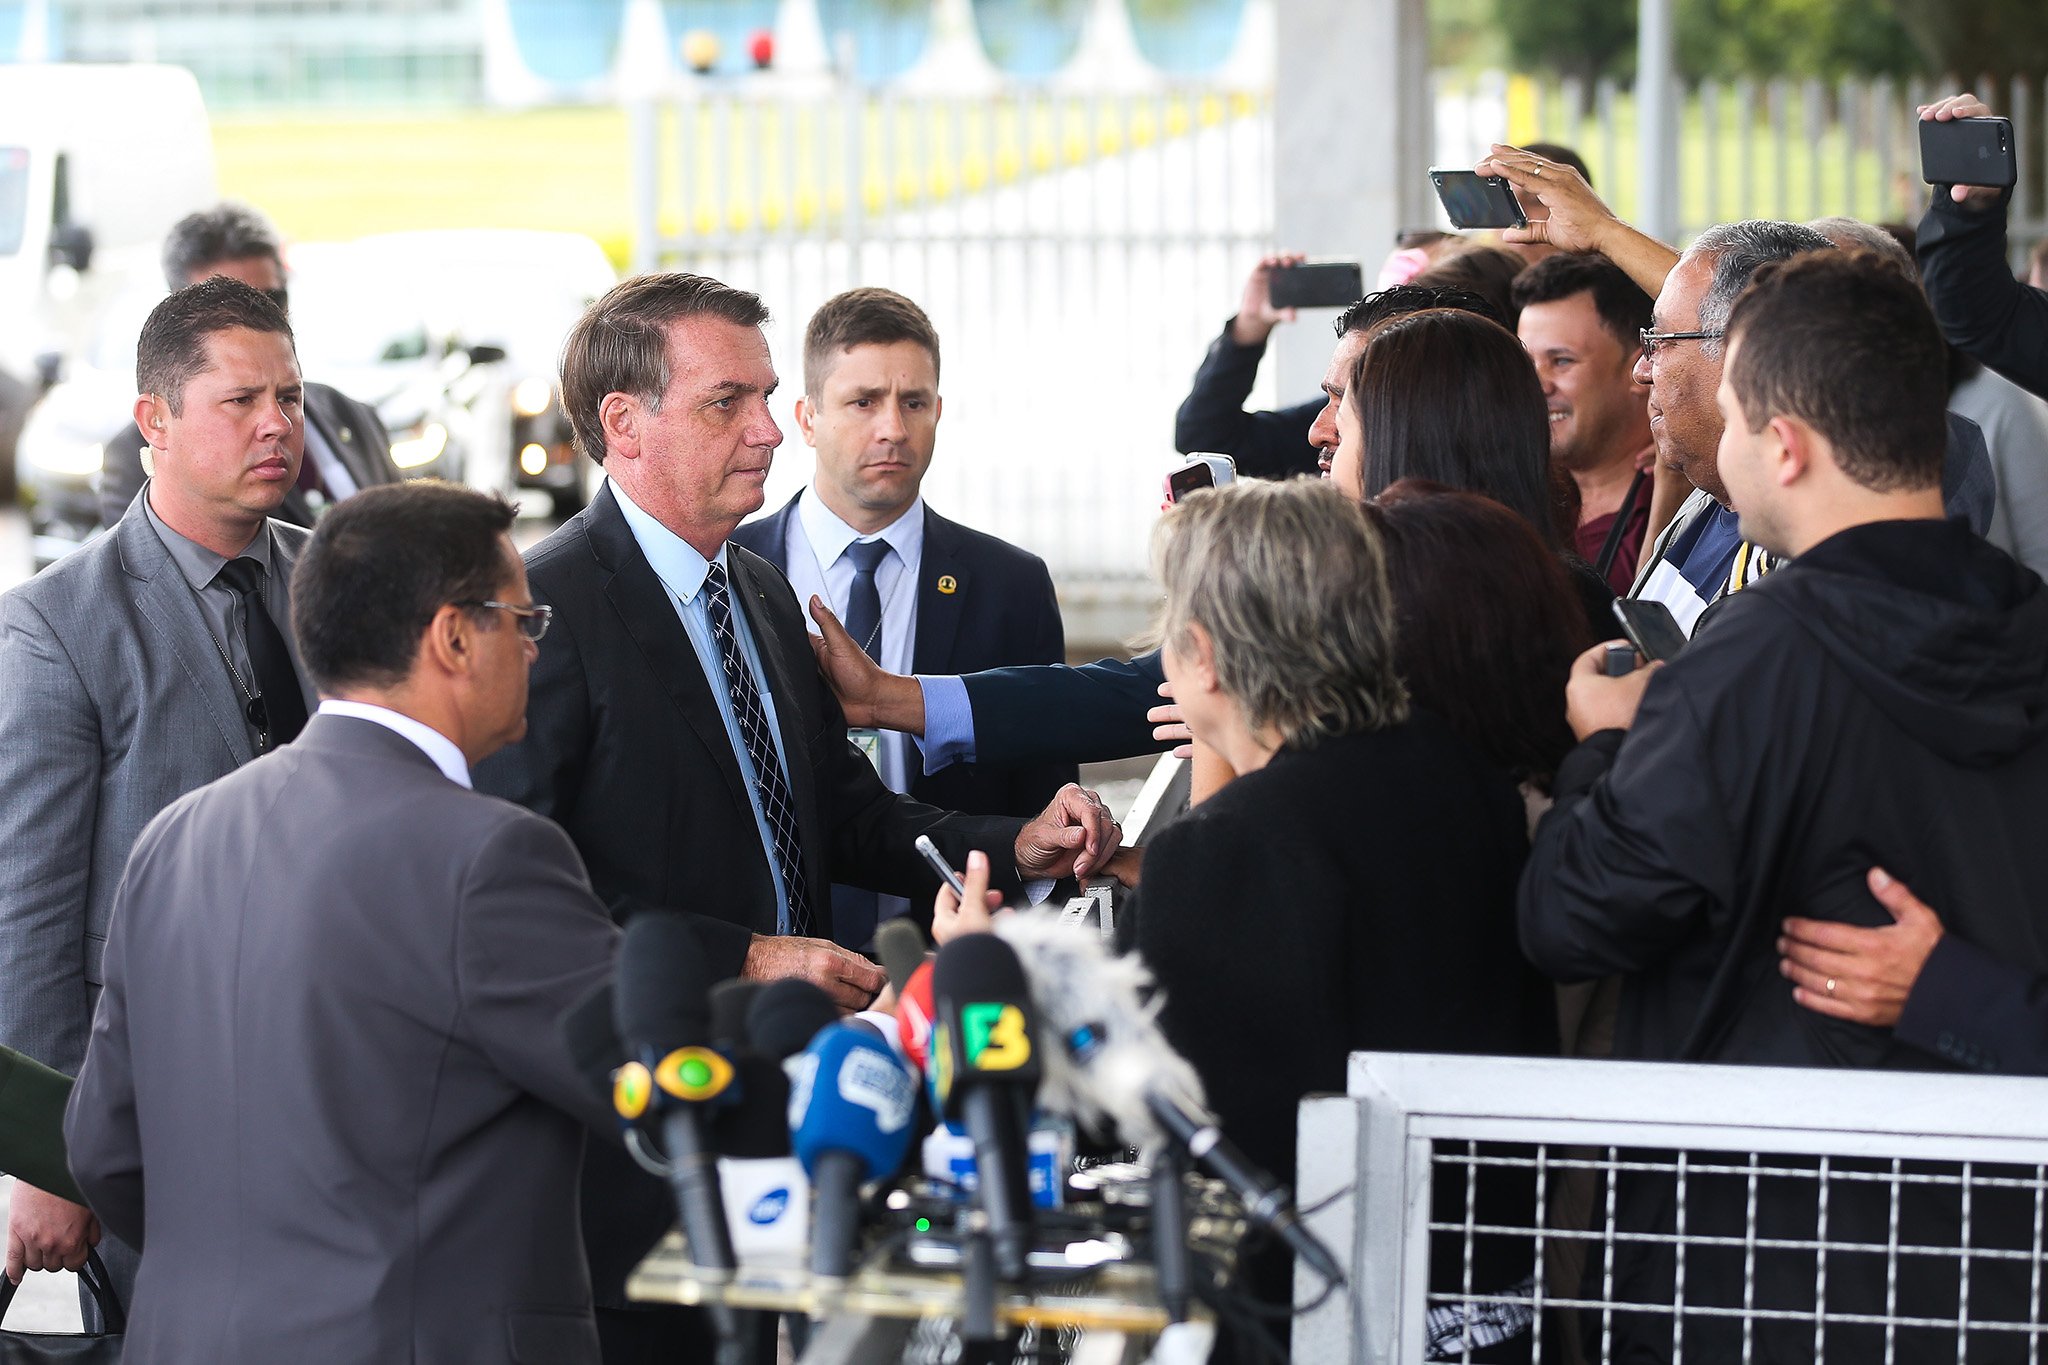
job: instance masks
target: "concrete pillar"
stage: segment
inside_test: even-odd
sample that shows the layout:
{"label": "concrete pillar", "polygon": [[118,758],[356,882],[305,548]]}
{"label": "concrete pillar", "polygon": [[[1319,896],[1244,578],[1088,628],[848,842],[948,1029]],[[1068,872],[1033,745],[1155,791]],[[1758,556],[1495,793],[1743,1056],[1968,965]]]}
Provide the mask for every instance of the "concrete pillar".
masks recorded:
{"label": "concrete pillar", "polygon": [[1638,127],[1638,183],[1641,197],[1635,222],[1643,231],[1675,245],[1680,231],[1678,195],[1678,81],[1675,63],[1676,42],[1672,0],[1639,0],[1639,20],[1636,104]]}
{"label": "concrete pillar", "polygon": [[[1274,90],[1275,242],[1280,248],[1363,262],[1367,288],[1401,229],[1436,225],[1437,215],[1427,173],[1433,143],[1427,0],[1285,0],[1276,6],[1276,66]],[[1275,333],[1281,403],[1293,403],[1312,395],[1328,361],[1333,339],[1321,325],[1286,327]]]}

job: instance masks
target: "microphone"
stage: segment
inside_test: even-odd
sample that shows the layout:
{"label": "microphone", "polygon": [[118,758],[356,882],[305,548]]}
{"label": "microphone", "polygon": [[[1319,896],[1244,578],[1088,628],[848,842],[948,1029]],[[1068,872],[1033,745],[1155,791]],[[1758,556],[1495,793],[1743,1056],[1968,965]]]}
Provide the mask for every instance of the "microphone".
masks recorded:
{"label": "microphone", "polygon": [[877,951],[891,984],[895,988],[900,999],[910,976],[926,959],[928,946],[924,934],[907,918],[897,917],[884,922],[877,931],[875,939]]}
{"label": "microphone", "polygon": [[1275,1234],[1324,1280],[1342,1286],[1346,1277],[1333,1254],[1302,1225],[1286,1189],[1229,1143],[1206,1112],[1201,1082],[1190,1064],[1172,1048],[1157,1025],[1158,999],[1145,1004],[1142,994],[1153,980],[1136,956],[1112,957],[1095,934],[1078,931],[1043,913],[1019,911],[999,918],[994,934],[1014,949],[1032,981],[1045,1028],[1061,1045],[1046,1049],[1045,1104],[1091,1126],[1107,1123],[1142,1149],[1172,1143],[1202,1170],[1230,1187],[1252,1221]]}
{"label": "microphone", "polygon": [[1042,1067],[1036,1042],[1032,1001],[1021,961],[1009,944],[989,934],[970,934],[948,943],[935,960],[932,981],[936,1004],[929,1069],[935,1098],[945,1118],[963,1120],[974,1145],[978,1173],[977,1196],[989,1220],[996,1268],[1001,1277],[1015,1281],[1023,1276],[1033,1228],[1026,1133]]}
{"label": "microphone", "polygon": [[788,978],[766,983],[753,996],[746,1013],[746,1037],[756,1052],[779,1062],[800,1053],[820,1030],[840,1020],[838,1007],[822,989],[802,979]]}
{"label": "microphone", "polygon": [[900,991],[896,1017],[898,1033],[904,1057],[919,1074],[928,1073],[934,1004],[932,987],[933,965],[922,961],[908,977]]}
{"label": "microphone", "polygon": [[836,1024],[821,1031],[790,1064],[792,1075],[789,1120],[794,1150],[811,1181],[814,1215],[811,1257],[813,1275],[841,1282],[850,1274],[858,1228],[860,1187],[893,1175],[902,1164],[910,1142],[917,1083],[887,1044],[848,1024]]}
{"label": "microphone", "polygon": [[[682,914],[649,910],[635,915],[624,927],[615,992],[617,1028],[633,1061],[620,1071],[621,1113],[628,1109],[628,1072],[643,1067],[669,1168],[669,1179],[692,1262],[706,1281],[729,1281],[736,1266],[713,1149],[708,1139],[705,1109],[728,1090],[734,1077],[731,1062],[705,1044],[710,1030],[703,945],[694,925]],[[730,1309],[715,1303],[711,1309],[721,1337],[730,1338],[736,1326]]]}
{"label": "microphone", "polygon": [[719,982],[711,990],[708,997],[711,1036],[715,1045],[726,1051],[746,1047],[746,1016],[752,1001],[764,987],[760,982],[735,978]]}

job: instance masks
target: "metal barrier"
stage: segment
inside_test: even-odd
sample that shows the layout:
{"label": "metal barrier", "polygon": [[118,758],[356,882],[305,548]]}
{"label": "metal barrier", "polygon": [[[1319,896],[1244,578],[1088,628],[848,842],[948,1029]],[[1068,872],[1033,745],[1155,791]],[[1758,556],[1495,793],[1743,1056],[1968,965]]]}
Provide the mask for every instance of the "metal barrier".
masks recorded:
{"label": "metal barrier", "polygon": [[[1295,1359],[1386,1364],[1481,1358],[1490,1318],[1525,1324],[1535,1362],[1636,1360],[1888,1362],[1941,1359],[2039,1362],[2048,1344],[2043,1306],[2044,1214],[2048,1214],[2048,1081],[1941,1074],[1359,1053],[1352,1056],[1346,1097],[1311,1097],[1301,1106],[1299,1199],[1315,1231],[1349,1260],[1351,1288],[1295,1321]],[[1301,1271],[1296,1298],[1311,1300],[1322,1286]]]}
{"label": "metal barrier", "polygon": [[[2016,268],[2032,241],[2048,234],[2048,139],[2042,136],[2042,116],[2048,109],[2048,81],[2033,76],[2001,84],[1990,81],[1797,80],[1702,82],[1680,94],[1680,218],[1686,238],[1715,223],[1755,216],[1800,220],[1841,213],[1869,221],[1918,221],[1929,190],[1920,180],[1916,106],[1970,88],[2014,123],[2023,174],[2012,205],[2011,240]],[[1610,79],[1592,84],[1489,73],[1478,76],[1440,75],[1437,81],[1437,152],[1444,164],[1466,164],[1504,134],[1516,141],[1548,140],[1571,145],[1585,157],[1602,196],[1625,218],[1638,214],[1633,162],[1635,130],[1631,92]]]}
{"label": "metal barrier", "polygon": [[[939,454],[925,487],[939,510],[1044,555],[1060,579],[1145,580],[1147,539],[1171,456],[1172,418],[1204,349],[1231,311],[1249,268],[1268,247],[1273,207],[1270,96],[1262,91],[1191,85],[1153,96],[1010,94],[908,99],[858,88],[808,99],[732,90],[635,110],[632,119],[637,266],[697,269],[761,293],[774,313],[768,335],[789,397],[796,392],[804,323],[825,298],[858,284],[891,286],[918,301],[931,316],[944,344],[946,407]],[[775,467],[770,505],[801,487],[810,466],[799,449]]]}

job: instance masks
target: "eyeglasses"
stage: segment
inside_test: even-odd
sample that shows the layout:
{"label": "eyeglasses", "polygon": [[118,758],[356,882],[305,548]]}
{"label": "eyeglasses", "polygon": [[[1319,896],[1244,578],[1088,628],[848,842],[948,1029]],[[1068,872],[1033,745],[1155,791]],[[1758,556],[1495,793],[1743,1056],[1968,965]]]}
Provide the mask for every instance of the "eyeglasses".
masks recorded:
{"label": "eyeglasses", "polygon": [[1658,331],[1643,327],[1639,332],[1639,342],[1646,358],[1654,357],[1660,347],[1677,341],[1719,339],[1725,334],[1721,331],[1694,330],[1690,331]]}
{"label": "eyeglasses", "polygon": [[538,641],[545,636],[552,619],[552,607],[547,605],[525,605],[489,600],[455,603],[461,607],[498,609],[510,612],[518,619],[518,630],[529,640]]}

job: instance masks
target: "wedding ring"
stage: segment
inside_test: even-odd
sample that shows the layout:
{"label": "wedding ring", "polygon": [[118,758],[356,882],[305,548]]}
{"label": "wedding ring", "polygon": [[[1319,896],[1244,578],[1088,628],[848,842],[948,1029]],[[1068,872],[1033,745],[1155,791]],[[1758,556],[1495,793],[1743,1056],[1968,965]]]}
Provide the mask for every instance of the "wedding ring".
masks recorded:
{"label": "wedding ring", "polygon": [[1832,977],[1825,978],[1824,989],[1825,993],[1831,996],[1835,994],[1837,984],[1836,979]]}

